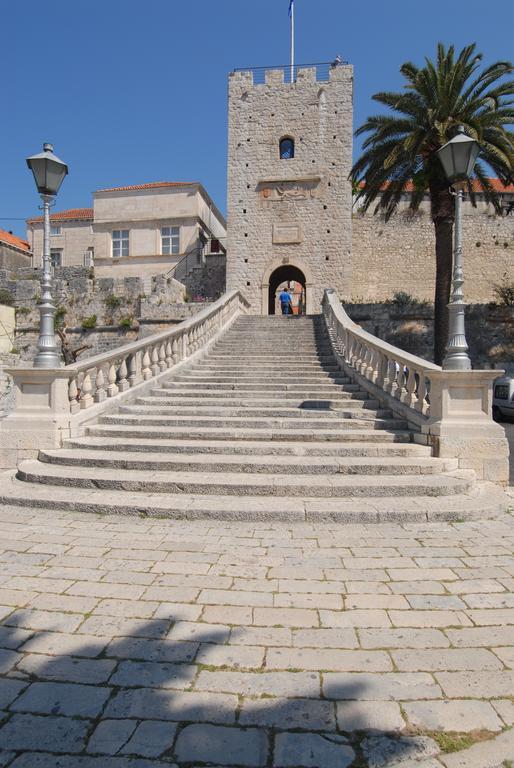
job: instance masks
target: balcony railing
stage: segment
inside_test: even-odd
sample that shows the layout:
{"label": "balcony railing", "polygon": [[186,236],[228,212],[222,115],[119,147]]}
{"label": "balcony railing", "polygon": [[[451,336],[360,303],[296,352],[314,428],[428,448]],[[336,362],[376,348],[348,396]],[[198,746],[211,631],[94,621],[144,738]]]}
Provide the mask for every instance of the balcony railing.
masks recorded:
{"label": "balcony railing", "polygon": [[282,71],[285,83],[295,82],[303,76],[302,73],[306,70],[315,70],[315,81],[328,81],[330,78],[330,72],[338,66],[347,64],[349,63],[338,58],[332,62],[321,62],[309,64],[296,64],[292,66],[289,64],[284,64],[273,66],[249,67],[233,69],[233,73],[243,73],[248,72],[253,75],[253,85],[266,83],[266,73],[278,71]]}

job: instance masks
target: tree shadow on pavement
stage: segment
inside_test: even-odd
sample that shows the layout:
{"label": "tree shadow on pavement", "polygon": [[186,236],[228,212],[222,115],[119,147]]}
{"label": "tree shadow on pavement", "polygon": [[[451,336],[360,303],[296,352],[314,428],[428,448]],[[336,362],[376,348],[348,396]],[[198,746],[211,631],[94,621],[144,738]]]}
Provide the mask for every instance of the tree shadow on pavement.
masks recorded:
{"label": "tree shadow on pavement", "polygon": [[245,627],[206,625],[171,616],[158,620],[133,620],[132,635],[110,638],[109,617],[105,617],[105,637],[56,631],[49,625],[43,630],[29,629],[34,620],[29,610],[13,609],[0,627],[0,767],[19,768],[187,768],[210,765],[237,768],[358,768],[391,768],[411,756],[420,756],[421,737],[403,737],[380,730],[345,731],[344,715],[338,709],[340,702],[354,702],[353,729],[359,725],[359,703],[366,699],[366,684],[341,672],[327,699],[320,697],[318,672],[276,671],[261,667],[241,668],[231,656],[246,646],[230,643],[244,640]]}

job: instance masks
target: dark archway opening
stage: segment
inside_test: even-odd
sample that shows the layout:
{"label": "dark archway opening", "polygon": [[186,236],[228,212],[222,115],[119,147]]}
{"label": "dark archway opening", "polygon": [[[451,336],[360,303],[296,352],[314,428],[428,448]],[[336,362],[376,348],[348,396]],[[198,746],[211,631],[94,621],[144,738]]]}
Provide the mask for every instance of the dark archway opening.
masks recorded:
{"label": "dark archway opening", "polygon": [[284,265],[277,268],[271,275],[269,279],[268,310],[268,314],[273,315],[280,312],[280,308],[278,305],[278,293],[285,287],[291,290],[293,301],[293,313],[296,315],[304,314],[306,303],[306,280],[302,271],[298,268],[292,265]]}

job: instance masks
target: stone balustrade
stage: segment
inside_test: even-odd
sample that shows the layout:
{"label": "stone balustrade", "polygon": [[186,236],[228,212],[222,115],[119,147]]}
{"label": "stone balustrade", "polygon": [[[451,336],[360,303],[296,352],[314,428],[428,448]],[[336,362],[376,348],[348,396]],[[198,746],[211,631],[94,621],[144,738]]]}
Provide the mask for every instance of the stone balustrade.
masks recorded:
{"label": "stone balustrade", "polygon": [[54,369],[12,368],[4,369],[12,378],[15,391],[15,408],[1,423],[0,468],[14,467],[21,459],[36,457],[39,449],[60,446],[65,438],[79,433],[84,422],[91,420],[111,406],[114,398],[124,399],[123,395],[136,388],[142,393],[147,382],[152,386],[152,380],[197,355],[201,355],[220,334],[224,332],[238,315],[248,310],[249,304],[239,291],[231,291],[190,318],[168,330],[158,333],[71,365]]}
{"label": "stone balustrade", "polygon": [[495,370],[449,371],[383,341],[364,330],[347,315],[334,289],[327,289],[324,294],[322,308],[334,351],[340,365],[363,387],[383,404],[408,421],[409,428],[414,429],[416,442],[430,445],[435,456],[457,458],[460,469],[474,469],[478,478],[504,484],[508,482],[508,445],[503,428],[492,420],[492,382],[503,372]]}

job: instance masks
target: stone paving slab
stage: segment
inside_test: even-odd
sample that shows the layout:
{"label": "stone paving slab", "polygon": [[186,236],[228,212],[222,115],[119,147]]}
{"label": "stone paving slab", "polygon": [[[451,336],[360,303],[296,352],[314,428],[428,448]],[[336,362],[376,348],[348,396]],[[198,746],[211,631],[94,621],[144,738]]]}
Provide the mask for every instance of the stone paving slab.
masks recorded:
{"label": "stone paving slab", "polygon": [[[236,768],[365,768],[504,768],[502,760],[513,760],[514,690],[514,522],[512,517],[467,523],[339,524],[149,520],[3,507],[0,516],[0,768],[193,768],[205,765]],[[481,733],[487,742],[453,754],[442,754],[434,732]]]}

